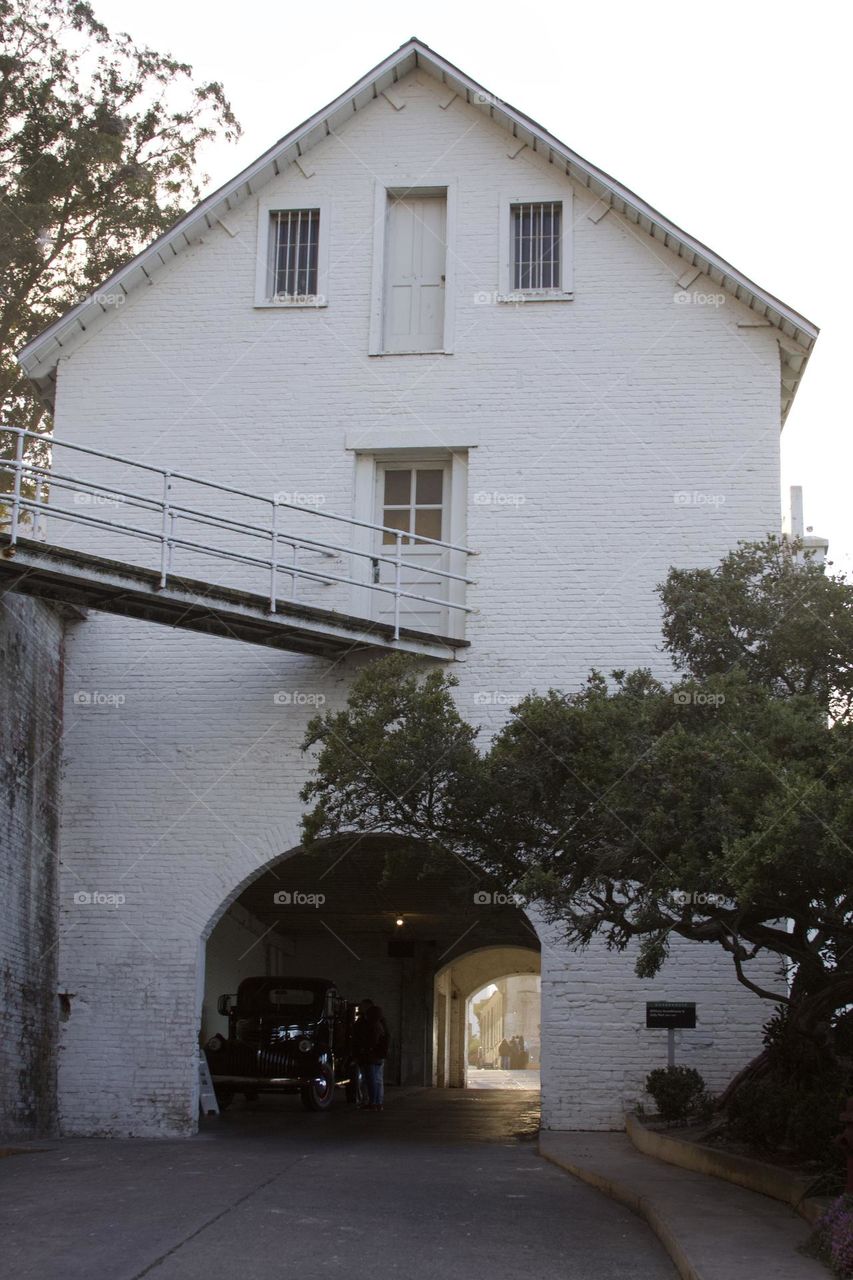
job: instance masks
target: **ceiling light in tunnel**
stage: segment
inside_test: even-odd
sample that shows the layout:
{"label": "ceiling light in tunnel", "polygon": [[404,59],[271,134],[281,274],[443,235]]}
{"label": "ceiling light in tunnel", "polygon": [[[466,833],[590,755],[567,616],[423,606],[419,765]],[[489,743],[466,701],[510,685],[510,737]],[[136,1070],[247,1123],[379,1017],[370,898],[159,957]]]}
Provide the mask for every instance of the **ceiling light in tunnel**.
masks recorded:
{"label": "ceiling light in tunnel", "polygon": [[403,916],[398,916],[395,921],[396,927],[403,927],[405,923]]}

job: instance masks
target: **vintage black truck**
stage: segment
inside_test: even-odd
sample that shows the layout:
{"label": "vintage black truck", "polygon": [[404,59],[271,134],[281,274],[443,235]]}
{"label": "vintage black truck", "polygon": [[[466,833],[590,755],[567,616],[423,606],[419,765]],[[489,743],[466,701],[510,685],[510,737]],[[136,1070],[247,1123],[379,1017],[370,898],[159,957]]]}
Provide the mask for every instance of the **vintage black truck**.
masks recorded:
{"label": "vintage black truck", "polygon": [[326,979],[294,977],[248,977],[241,982],[235,995],[219,996],[217,1011],[228,1018],[228,1036],[214,1035],[204,1047],[220,1109],[225,1107],[238,1092],[253,1100],[260,1092],[299,1093],[306,1110],[319,1111],[330,1107],[337,1087],[343,1089],[349,1102],[357,1101],[359,1075],[353,1052],[353,1034],[356,1006],[339,996],[334,983]]}

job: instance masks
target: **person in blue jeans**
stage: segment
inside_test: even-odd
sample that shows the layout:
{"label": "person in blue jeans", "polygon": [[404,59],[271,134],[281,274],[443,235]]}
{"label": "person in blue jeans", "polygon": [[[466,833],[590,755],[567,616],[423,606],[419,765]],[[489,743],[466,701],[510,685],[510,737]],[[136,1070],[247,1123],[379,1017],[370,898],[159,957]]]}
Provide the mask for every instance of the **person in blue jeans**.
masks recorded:
{"label": "person in blue jeans", "polygon": [[382,1111],[384,1107],[384,1064],[388,1055],[390,1039],[387,1026],[381,1008],[371,1002],[363,1002],[359,1023],[363,1023],[359,1036],[359,1064],[367,1096],[365,1109],[376,1112]]}

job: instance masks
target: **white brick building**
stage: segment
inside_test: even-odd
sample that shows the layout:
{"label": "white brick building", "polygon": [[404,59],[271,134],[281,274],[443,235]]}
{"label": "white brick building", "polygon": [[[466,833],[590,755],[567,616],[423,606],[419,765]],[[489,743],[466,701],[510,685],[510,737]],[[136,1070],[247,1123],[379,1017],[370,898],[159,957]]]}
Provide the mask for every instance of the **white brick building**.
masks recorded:
{"label": "white brick building", "polygon": [[[57,438],[380,524],[415,519],[417,531],[477,550],[465,598],[471,615],[429,607],[408,621],[424,629],[465,628],[454,663],[462,712],[494,732],[516,696],[532,688],[576,688],[590,669],[651,665],[664,674],[655,588],[671,565],[711,564],[737,542],[779,529],[779,428],[816,332],[811,325],[417,41],[412,41],[228,185],[22,354],[23,365],[54,402]],[[189,1134],[195,1127],[194,1055],[200,1028],[205,939],[220,926],[211,967],[223,982],[275,915],[235,900],[300,848],[301,788],[310,766],[299,747],[318,700],[340,705],[364,653],[330,659],[255,646],[93,611],[71,628],[67,645],[59,982],[71,1008],[62,1026],[58,1101],[66,1133]],[[701,1027],[683,1034],[679,1053],[718,1087],[755,1049],[765,1008],[735,983],[729,962],[710,949],[684,944],[654,983],[636,979],[631,955],[573,954],[508,913],[464,939],[465,913],[441,921],[440,892],[410,920],[415,938],[436,943],[404,974],[385,948],[384,907],[351,922],[342,946],[316,923],[273,925],[263,964],[337,978],[355,997],[375,989],[424,1040],[399,1077],[457,1083],[449,1056],[470,991],[507,973],[478,970],[454,993],[446,965],[495,948],[541,949],[543,1125],[553,1128],[617,1126],[650,1068],[666,1060],[662,1036],[643,1027],[647,998],[696,999]],[[310,602],[355,613],[373,608],[370,591],[311,587]],[[124,894],[120,906],[75,902],[75,894]],[[404,474],[420,471],[420,503],[412,503]],[[85,532],[68,527],[65,545],[87,547]],[[118,483],[105,461],[100,483]]]}

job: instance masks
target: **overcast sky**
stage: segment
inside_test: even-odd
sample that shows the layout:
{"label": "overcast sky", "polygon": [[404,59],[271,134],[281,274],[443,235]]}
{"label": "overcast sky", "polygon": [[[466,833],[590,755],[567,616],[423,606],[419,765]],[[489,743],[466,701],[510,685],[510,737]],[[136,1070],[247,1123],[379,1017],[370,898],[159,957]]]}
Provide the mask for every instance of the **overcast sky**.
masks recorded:
{"label": "overcast sky", "polygon": [[193,64],[198,78],[222,80],[246,133],[238,145],[215,145],[204,157],[212,188],[227,180],[285,133],[328,102],[414,34],[491,91],[527,114],[823,330],[782,436],[783,496],[791,484],[804,485],[806,524],[830,538],[830,558],[853,574],[853,514],[847,368],[853,358],[850,338],[851,280],[849,222],[851,24],[846,4],[748,0],[642,6],[632,2],[475,5],[464,0],[310,5],[253,0],[225,4],[217,0],[93,0],[95,11],[108,25]]}

